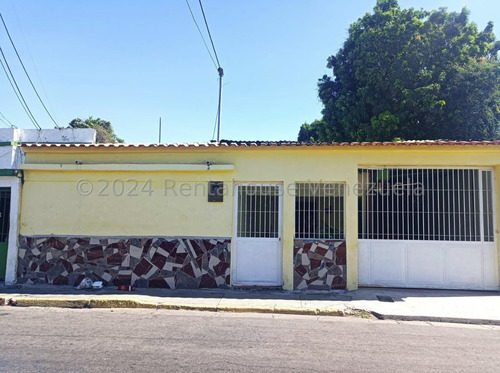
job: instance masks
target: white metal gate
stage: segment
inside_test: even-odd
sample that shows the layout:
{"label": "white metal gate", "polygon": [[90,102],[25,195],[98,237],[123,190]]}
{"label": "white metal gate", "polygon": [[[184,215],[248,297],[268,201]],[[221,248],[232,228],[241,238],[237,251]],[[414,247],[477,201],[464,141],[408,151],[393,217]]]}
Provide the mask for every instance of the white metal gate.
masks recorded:
{"label": "white metal gate", "polygon": [[280,286],[282,282],[282,242],[281,238],[282,226],[282,186],[278,184],[236,184],[235,189],[235,197],[233,261],[232,285],[249,285]]}
{"label": "white metal gate", "polygon": [[363,285],[475,289],[498,289],[498,260],[495,227],[494,183],[492,170],[475,168],[364,168],[359,170],[360,183],[358,240],[359,260],[359,283]]}

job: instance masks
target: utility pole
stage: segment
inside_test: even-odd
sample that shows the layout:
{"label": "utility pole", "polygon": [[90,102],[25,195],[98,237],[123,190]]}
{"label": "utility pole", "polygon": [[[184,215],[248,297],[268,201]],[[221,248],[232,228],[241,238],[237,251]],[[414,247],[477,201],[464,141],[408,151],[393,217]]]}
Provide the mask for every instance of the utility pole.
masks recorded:
{"label": "utility pole", "polygon": [[218,111],[218,116],[217,135],[217,142],[220,142],[220,132],[221,112],[221,104],[222,96],[223,76],[224,74],[222,66],[218,68],[219,78],[219,92]]}
{"label": "utility pole", "polygon": [[161,143],[161,132],[162,128],[161,117],[159,119],[159,143]]}

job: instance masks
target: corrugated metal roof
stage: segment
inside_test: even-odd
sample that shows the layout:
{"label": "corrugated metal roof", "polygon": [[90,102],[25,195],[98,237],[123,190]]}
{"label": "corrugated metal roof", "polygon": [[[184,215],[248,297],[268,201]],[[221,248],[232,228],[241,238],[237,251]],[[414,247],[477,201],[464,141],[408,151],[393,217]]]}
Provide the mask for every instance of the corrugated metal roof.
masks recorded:
{"label": "corrugated metal roof", "polygon": [[157,144],[137,143],[94,144],[63,144],[39,143],[23,144],[22,147],[43,148],[140,148],[167,148],[171,147],[176,148],[220,148],[233,147],[237,148],[256,147],[337,147],[344,146],[349,147],[365,146],[369,147],[378,146],[437,146],[441,145],[450,146],[483,146],[500,145],[500,140],[468,141],[428,140],[419,140],[395,142],[325,142],[311,143],[292,141],[236,141],[224,140],[219,142],[168,143]]}

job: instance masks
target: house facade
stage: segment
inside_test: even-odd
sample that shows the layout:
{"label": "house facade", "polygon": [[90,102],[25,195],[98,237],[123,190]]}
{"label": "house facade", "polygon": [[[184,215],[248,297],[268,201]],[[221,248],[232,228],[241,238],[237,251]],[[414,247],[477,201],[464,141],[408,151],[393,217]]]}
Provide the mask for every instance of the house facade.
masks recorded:
{"label": "house facade", "polygon": [[130,284],[143,287],[192,288],[243,286],[275,286],[290,290],[320,289],[356,289],[358,285],[499,290],[498,202],[499,188],[495,181],[500,173],[500,142],[461,142],[419,141],[413,142],[380,143],[303,144],[291,142],[229,142],[198,144],[112,145],[42,144],[24,145],[25,161],[20,167],[23,173],[17,249],[17,268],[9,274],[21,283],[78,284],[85,275],[109,285]]}
{"label": "house facade", "polygon": [[96,134],[94,129],[32,129],[4,128],[0,131],[0,281],[11,283],[16,280],[16,273],[18,253],[18,228],[20,197],[23,174],[19,167],[24,161],[24,154],[19,145],[25,143],[95,143]]}

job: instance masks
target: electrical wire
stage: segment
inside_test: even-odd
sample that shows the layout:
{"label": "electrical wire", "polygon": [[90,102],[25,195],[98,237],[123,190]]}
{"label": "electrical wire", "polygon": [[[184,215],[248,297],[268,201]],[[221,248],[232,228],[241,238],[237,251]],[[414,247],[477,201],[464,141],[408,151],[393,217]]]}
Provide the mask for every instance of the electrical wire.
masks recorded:
{"label": "electrical wire", "polygon": [[188,0],[185,0],[191,14],[193,20],[204,43],[208,53],[218,73],[219,77],[219,99],[214,128],[212,136],[212,140],[214,141],[216,129],[217,131],[217,141],[219,141],[220,127],[221,98],[222,92],[222,81],[224,73],[219,61],[218,55],[215,47],[206,16],[203,7],[201,0],[199,2],[200,7],[203,17],[204,21],[211,44],[215,58],[217,62],[216,63],[201,31],[195,18],[191,8],[189,4]]}
{"label": "electrical wire", "polygon": [[0,117],[0,122],[1,122],[5,125],[10,128],[12,128],[10,125],[1,118]]}
{"label": "electrical wire", "polygon": [[217,69],[218,67],[213,57],[202,33],[195,18],[191,8],[189,4],[188,0],[186,0],[186,3],[188,7],[193,20],[200,35],[202,39],[208,53],[213,63],[215,68]]}
{"label": "electrical wire", "polygon": [[54,119],[48,110],[35,87],[28,73],[13,41],[11,37],[5,22],[1,13],[0,14],[0,18],[2,22],[9,39],[16,54],[27,77],[35,93],[46,112],[57,128],[60,129],[60,127]]}
{"label": "electrical wire", "polygon": [[199,0],[200,7],[202,12],[205,23],[209,37],[211,42],[215,57],[217,61],[218,68],[221,68],[218,57],[214,44],[210,31],[206,17],[204,11],[201,0]]}
{"label": "electrical wire", "polygon": [[2,60],[3,59],[0,59],[0,63],[13,90],[17,98],[25,112],[28,117],[35,127],[37,129],[39,129],[33,118],[31,116],[22,100],[17,91],[11,78],[8,73]]}
{"label": "electrical wire", "polygon": [[0,118],[1,121],[7,124],[12,128],[15,128],[15,126],[4,116],[2,112],[0,112],[0,116],[3,118]]}
{"label": "electrical wire", "polygon": [[16,19],[18,26],[26,46],[37,77],[43,92],[44,96],[48,103],[49,108],[57,122],[59,122],[59,121],[50,101],[49,97],[45,89],[44,85],[37,68],[33,55],[32,55],[30,47],[25,35],[20,21],[18,15],[14,1],[11,2],[11,3]]}
{"label": "electrical wire", "polygon": [[[0,46],[0,51],[6,64],[0,59],[0,62],[5,73],[16,95],[27,115],[35,127],[36,129],[40,130],[41,128],[31,112],[23,96],[11,71],[2,49]],[[7,66],[7,69],[4,67]],[[7,71],[8,68],[9,74]],[[10,72],[10,77],[9,75]]]}

